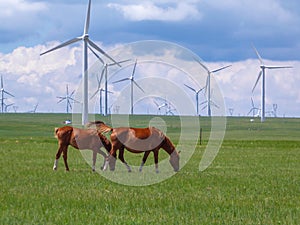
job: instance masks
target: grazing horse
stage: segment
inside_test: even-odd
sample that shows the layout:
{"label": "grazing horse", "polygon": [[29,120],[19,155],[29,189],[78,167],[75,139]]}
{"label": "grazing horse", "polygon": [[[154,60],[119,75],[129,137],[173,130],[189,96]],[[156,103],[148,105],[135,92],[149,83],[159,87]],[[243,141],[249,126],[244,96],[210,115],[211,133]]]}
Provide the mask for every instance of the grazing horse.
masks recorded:
{"label": "grazing horse", "polygon": [[[176,150],[175,147],[168,137],[164,135],[162,131],[154,127],[142,128],[123,127],[115,128],[110,127],[101,121],[96,121],[94,122],[90,122],[88,126],[95,125],[100,133],[106,133],[111,132],[110,137],[112,146],[108,162],[111,170],[114,170],[115,164],[116,151],[119,150],[119,158],[126,166],[129,172],[131,172],[131,168],[126,162],[124,158],[124,148],[133,153],[140,153],[145,152],[139,169],[140,173],[151,151],[154,153],[154,159],[156,172],[158,173],[158,155],[160,148],[164,149],[170,156],[170,160],[168,160],[176,173],[179,169],[179,154]],[[107,161],[104,166],[103,170],[107,170]]]}
{"label": "grazing horse", "polygon": [[55,136],[58,140],[59,147],[56,154],[56,158],[54,163],[53,170],[57,169],[58,160],[63,152],[63,157],[66,170],[69,171],[68,163],[67,162],[67,158],[68,146],[70,145],[77,149],[81,150],[85,149],[89,149],[93,151],[93,161],[92,170],[95,171],[95,168],[97,153],[102,155],[104,158],[104,163],[101,169],[102,169],[108,156],[99,148],[104,147],[109,154],[111,148],[111,144],[109,140],[102,134],[95,129],[82,129],[76,128],[69,126],[63,126],[65,127],[55,128]]}

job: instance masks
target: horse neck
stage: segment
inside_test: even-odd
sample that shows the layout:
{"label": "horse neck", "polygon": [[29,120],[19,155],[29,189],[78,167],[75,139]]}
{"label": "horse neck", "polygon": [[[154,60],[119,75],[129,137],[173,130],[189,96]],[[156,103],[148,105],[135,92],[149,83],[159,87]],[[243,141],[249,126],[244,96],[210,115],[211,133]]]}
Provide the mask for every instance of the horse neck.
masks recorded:
{"label": "horse neck", "polygon": [[99,136],[102,143],[107,151],[110,152],[111,148],[111,143],[104,135],[99,132],[98,131],[98,136]]}
{"label": "horse neck", "polygon": [[172,143],[168,137],[165,137],[165,138],[161,147],[170,155],[175,151],[175,147]]}

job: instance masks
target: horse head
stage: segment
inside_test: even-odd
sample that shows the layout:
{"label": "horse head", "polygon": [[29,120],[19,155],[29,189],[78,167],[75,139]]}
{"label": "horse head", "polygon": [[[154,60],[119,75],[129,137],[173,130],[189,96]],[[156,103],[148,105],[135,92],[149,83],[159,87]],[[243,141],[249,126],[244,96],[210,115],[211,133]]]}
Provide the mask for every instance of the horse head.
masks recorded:
{"label": "horse head", "polygon": [[174,151],[170,154],[170,158],[169,161],[175,172],[178,172],[179,170],[179,162],[180,156],[179,158],[179,154],[174,148]]}

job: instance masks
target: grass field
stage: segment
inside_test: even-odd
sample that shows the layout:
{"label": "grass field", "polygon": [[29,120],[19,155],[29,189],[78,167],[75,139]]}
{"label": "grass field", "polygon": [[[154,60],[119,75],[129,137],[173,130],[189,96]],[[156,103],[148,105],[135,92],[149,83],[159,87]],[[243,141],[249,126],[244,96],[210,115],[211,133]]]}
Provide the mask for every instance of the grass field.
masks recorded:
{"label": "grass field", "polygon": [[[106,179],[97,173],[92,173],[91,169],[78,151],[70,148],[68,157],[70,172],[65,172],[62,159],[57,172],[52,171],[54,157],[57,150],[57,141],[53,135],[54,127],[62,126],[61,122],[68,118],[66,114],[1,114],[0,119],[0,161],[1,165],[0,214],[0,224],[189,224],[300,224],[300,119],[278,118],[269,118],[262,124],[258,119],[251,123],[248,118],[227,118],[227,127],[224,142],[215,160],[207,170],[199,173],[199,163],[208,140],[210,123],[208,118],[199,118],[203,129],[203,145],[198,145],[191,159],[176,175],[158,184],[147,186],[135,187],[118,184]],[[180,128],[177,117],[163,117],[167,124],[169,137],[176,142]],[[131,118],[131,125],[146,126],[151,116],[135,116]],[[126,154],[126,159],[140,161],[142,156],[134,156]],[[148,161],[150,165],[153,161],[152,154]],[[105,122],[109,122],[109,118],[102,118]]]}

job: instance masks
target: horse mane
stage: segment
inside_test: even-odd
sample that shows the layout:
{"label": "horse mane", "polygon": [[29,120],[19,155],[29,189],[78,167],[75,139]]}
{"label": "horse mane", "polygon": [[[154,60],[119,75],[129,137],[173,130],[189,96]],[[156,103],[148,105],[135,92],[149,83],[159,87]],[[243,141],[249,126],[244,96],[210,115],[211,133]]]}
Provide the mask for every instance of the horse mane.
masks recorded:
{"label": "horse mane", "polygon": [[165,135],[163,136],[165,136],[164,140],[164,144],[170,147],[170,152],[165,149],[170,155],[175,149],[175,146],[174,145],[169,138]]}
{"label": "horse mane", "polygon": [[102,121],[92,121],[94,122],[90,122],[86,125],[89,127],[93,125],[95,125],[97,130],[101,133],[107,133],[113,131],[113,128],[107,125]]}
{"label": "horse mane", "polygon": [[100,139],[103,145],[108,152],[111,150],[111,143],[103,134],[98,131],[99,132],[97,132]]}

